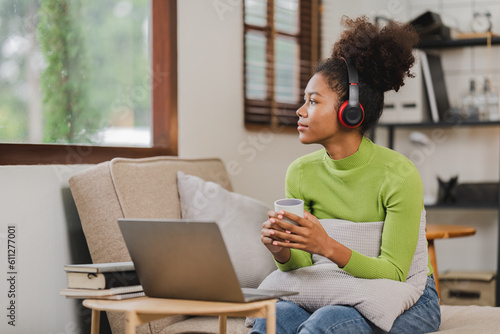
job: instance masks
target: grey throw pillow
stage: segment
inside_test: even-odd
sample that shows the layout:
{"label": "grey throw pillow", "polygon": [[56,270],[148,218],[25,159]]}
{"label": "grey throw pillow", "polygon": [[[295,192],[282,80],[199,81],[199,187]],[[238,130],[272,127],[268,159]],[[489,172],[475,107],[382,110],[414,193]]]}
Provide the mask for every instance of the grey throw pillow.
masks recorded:
{"label": "grey throw pillow", "polygon": [[262,202],[240,194],[228,191],[218,184],[213,182],[209,182],[192,175],[187,175],[180,171],[177,174],[177,182],[180,201],[182,218],[210,220],[215,221],[220,229],[241,287],[256,288],[270,272],[277,268],[271,254],[261,242],[260,237],[263,222],[267,219],[267,212],[269,208]]}
{"label": "grey throw pillow", "polygon": [[[281,298],[295,303],[308,311],[312,312],[326,305],[349,305],[354,307],[364,316],[385,331],[389,331],[395,319],[417,301],[422,294],[427,280],[428,268],[427,241],[425,235],[425,211],[422,209],[418,243],[406,282],[402,282],[386,279],[365,279],[352,276],[327,259],[317,255],[313,255],[313,265],[288,272],[277,270],[270,274],[259,287],[263,289],[296,291],[300,294]],[[368,256],[377,257],[380,253],[381,240],[384,222],[374,222],[356,223],[342,220],[328,219],[319,220],[330,236],[348,247]],[[250,325],[251,321],[246,322]]]}

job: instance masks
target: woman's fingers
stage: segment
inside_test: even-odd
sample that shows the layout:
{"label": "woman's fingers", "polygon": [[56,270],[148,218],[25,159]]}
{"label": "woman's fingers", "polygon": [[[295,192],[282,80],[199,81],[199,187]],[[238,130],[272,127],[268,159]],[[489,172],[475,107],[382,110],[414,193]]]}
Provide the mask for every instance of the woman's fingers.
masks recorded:
{"label": "woman's fingers", "polygon": [[276,211],[270,210],[267,212],[268,218],[272,218],[277,216],[279,214],[275,212]]}
{"label": "woman's fingers", "polygon": [[286,242],[298,242],[302,239],[301,236],[294,234],[290,231],[286,231],[282,232],[274,230],[270,230],[269,233],[270,233],[270,237],[274,239],[275,240]]}
{"label": "woman's fingers", "polygon": [[285,227],[284,229],[281,225],[282,224],[278,224],[279,219],[277,218],[269,218],[268,220],[263,223],[263,228],[268,229],[272,229],[280,231],[285,231]]}

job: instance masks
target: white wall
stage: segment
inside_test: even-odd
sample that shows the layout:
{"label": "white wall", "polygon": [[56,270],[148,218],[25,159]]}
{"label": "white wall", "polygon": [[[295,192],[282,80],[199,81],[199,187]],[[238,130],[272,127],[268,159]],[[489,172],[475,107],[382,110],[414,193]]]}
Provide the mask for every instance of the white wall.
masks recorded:
{"label": "white wall", "polygon": [[[90,260],[73,200],[70,193],[67,181],[70,176],[89,167],[83,166],[0,166],[0,266],[2,270],[2,279],[0,279],[0,306],[1,312],[0,333],[30,334],[35,333],[57,333],[74,334],[89,332],[90,311],[81,307],[81,301],[67,299],[59,295],[58,290],[67,286],[63,265],[67,263],[86,263]],[[15,248],[15,261],[13,270],[8,267],[7,243]],[[15,327],[8,324],[10,312],[9,307],[12,300],[15,304]],[[13,290],[6,278],[15,277],[15,287]],[[8,226],[15,226],[15,235],[8,235]]]}
{"label": "white wall", "polygon": [[[179,156],[184,157],[221,157],[226,164],[234,164],[238,167],[231,177],[236,191],[259,199],[270,205],[274,199],[283,196],[285,171],[289,163],[298,157],[319,147],[300,145],[295,129],[251,130],[245,128],[243,120],[242,51],[242,7],[234,1],[220,0],[229,5],[227,12],[218,12],[214,1],[199,0],[179,1]],[[78,226],[77,213],[68,191],[67,179],[88,166],[0,166],[0,250],[0,265],[6,274],[6,255],[7,225],[16,224],[17,260],[17,328],[7,326],[6,309],[7,280],[0,279],[0,307],[3,311],[0,326],[0,333],[84,333],[90,315],[79,307],[79,303],[58,296],[57,290],[67,285],[61,266],[66,263],[84,261],[85,249]],[[500,131],[495,128],[447,129],[442,140],[434,140],[434,149],[416,163],[421,173],[426,191],[431,195],[436,192],[436,176],[447,178],[458,173],[461,181],[498,180]],[[440,272],[450,269],[473,270],[496,270],[497,212],[493,210],[429,210],[428,220],[435,223],[470,224],[477,227],[478,233],[473,237],[436,241]],[[340,32],[339,22],[341,15],[383,14],[407,20],[430,6],[451,21],[456,16],[462,24],[471,10],[484,4],[498,12],[498,1],[393,1],[342,1],[324,0],[323,38],[324,48],[322,53],[325,58]],[[447,82],[452,99],[462,94],[470,77],[484,76],[485,50],[480,48],[444,51]],[[417,149],[409,144],[407,130],[399,130],[395,139],[397,150],[408,156]],[[493,70],[494,82],[499,83],[500,69]],[[377,133],[377,142],[384,144],[384,132]],[[500,31],[500,17],[495,17],[495,27]],[[494,52],[497,60],[499,46]]]}

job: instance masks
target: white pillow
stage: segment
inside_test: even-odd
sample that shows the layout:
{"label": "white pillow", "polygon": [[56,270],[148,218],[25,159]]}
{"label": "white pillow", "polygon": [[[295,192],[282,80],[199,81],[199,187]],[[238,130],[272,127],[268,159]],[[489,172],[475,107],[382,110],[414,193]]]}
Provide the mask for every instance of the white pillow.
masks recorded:
{"label": "white pillow", "polygon": [[[277,270],[270,274],[258,288],[267,289],[299,291],[298,295],[284,297],[280,299],[291,301],[310,312],[314,311],[326,305],[349,305],[354,307],[364,316],[384,331],[390,330],[396,318],[415,303],[422,294],[427,280],[428,268],[427,241],[425,235],[425,211],[422,210],[418,243],[406,282],[402,282],[386,279],[365,279],[352,276],[324,257],[313,255],[313,266],[286,272]],[[383,222],[356,223],[342,220],[324,219],[319,221],[330,236],[340,242],[364,255],[375,257],[379,256],[383,226]]]}
{"label": "white pillow", "polygon": [[256,288],[269,273],[277,268],[271,254],[260,240],[262,224],[267,218],[268,207],[261,202],[243,195],[228,191],[218,184],[213,182],[207,182],[196,176],[183,174],[180,170],[177,174],[177,182],[180,201],[182,218],[210,220],[217,222],[220,229],[241,287]]}

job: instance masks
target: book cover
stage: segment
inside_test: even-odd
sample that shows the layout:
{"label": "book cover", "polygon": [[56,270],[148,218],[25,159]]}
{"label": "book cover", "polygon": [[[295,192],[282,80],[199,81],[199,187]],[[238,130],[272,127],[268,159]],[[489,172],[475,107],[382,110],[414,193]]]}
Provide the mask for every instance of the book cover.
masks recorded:
{"label": "book cover", "polygon": [[132,261],[127,262],[115,262],[109,263],[75,264],[69,264],[64,266],[64,270],[68,272],[78,272],[93,273],[116,272],[131,271],[136,270]]}
{"label": "book cover", "polygon": [[59,290],[60,295],[68,297],[77,298],[103,298],[123,294],[127,294],[131,293],[142,292],[143,290],[142,285],[137,285],[133,286],[129,286],[98,290],[94,289],[80,289],[68,288]]}
{"label": "book cover", "polygon": [[145,297],[145,293],[141,291],[142,292],[138,292],[121,294],[106,296],[89,297],[73,296],[66,296],[66,298],[81,299],[92,299],[113,300],[121,300],[134,298]]}
{"label": "book cover", "polygon": [[72,272],[68,271],[66,272],[68,283],[68,288],[101,289],[106,289],[125,286],[139,285],[140,283],[136,271],[131,271],[109,272],[98,273]]}
{"label": "book cover", "polygon": [[102,297],[98,297],[94,299],[97,299],[116,300],[121,300],[128,299],[132,298],[145,297],[145,293],[142,291],[140,292],[130,293],[114,295]]}
{"label": "book cover", "polygon": [[422,63],[422,71],[429,105],[433,122],[437,122],[445,120],[446,114],[450,111],[450,107],[444,75],[441,62],[441,56],[434,54],[420,51],[420,55]]}

